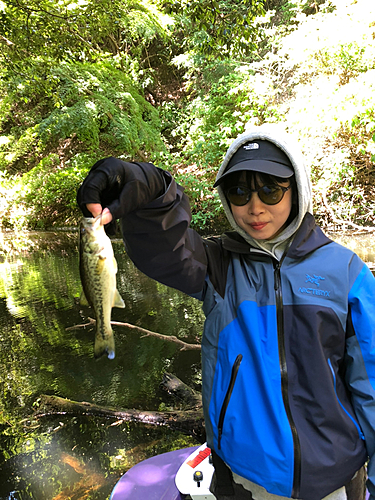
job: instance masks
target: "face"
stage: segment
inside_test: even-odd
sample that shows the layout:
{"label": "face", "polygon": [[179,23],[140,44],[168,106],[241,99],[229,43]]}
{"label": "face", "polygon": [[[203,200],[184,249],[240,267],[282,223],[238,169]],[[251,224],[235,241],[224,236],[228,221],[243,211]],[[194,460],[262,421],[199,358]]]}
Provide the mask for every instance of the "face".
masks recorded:
{"label": "face", "polygon": [[[292,189],[288,189],[281,200],[277,205],[268,205],[262,202],[256,192],[253,192],[249,201],[245,206],[238,206],[231,204],[231,210],[236,223],[248,234],[253,238],[257,240],[268,240],[273,238],[279,234],[284,228],[291,212],[292,206]],[[240,177],[239,185],[246,185],[245,174]],[[287,188],[291,181],[287,180],[279,185]],[[257,182],[260,188],[263,184],[258,177]],[[254,184],[249,188],[254,189]]]}

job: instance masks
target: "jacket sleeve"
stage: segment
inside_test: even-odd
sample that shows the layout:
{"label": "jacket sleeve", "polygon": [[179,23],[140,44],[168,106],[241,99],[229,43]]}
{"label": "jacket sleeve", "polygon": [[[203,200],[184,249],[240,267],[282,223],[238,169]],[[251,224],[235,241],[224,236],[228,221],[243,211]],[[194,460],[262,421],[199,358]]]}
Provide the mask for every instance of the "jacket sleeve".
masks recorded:
{"label": "jacket sleeve", "polygon": [[204,288],[207,271],[207,257],[205,249],[206,245],[203,239],[193,230],[189,227],[191,216],[189,201],[182,188],[177,184],[169,173],[164,170],[165,184],[166,188],[164,193],[141,209],[131,212],[121,219],[122,233],[127,253],[137,267],[148,276],[164,284],[200,298]]}
{"label": "jacket sleeve", "polygon": [[369,458],[368,469],[368,481],[367,486],[370,493],[370,500],[375,500],[375,280],[367,265],[362,263],[362,267],[350,289],[349,298],[349,308],[346,350],[346,381],[352,395],[352,400],[355,412],[363,433]]}

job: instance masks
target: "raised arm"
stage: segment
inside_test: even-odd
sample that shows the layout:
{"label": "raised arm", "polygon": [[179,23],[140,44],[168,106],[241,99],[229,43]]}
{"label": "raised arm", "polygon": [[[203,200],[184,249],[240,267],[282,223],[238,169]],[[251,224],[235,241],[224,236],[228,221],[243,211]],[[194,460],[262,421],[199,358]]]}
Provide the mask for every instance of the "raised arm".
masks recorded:
{"label": "raised arm", "polygon": [[124,242],[128,254],[138,268],[147,275],[167,285],[189,294],[196,294],[203,290],[207,269],[207,260],[204,240],[189,227],[191,219],[189,202],[181,187],[177,184],[169,173],[149,163],[126,162],[112,157],[98,161],[93,167],[84,181],[77,194],[77,201],[84,215],[88,216],[92,215],[88,207],[100,213],[101,209],[106,215],[106,220],[112,222],[105,228],[110,232],[115,220],[120,218]]}

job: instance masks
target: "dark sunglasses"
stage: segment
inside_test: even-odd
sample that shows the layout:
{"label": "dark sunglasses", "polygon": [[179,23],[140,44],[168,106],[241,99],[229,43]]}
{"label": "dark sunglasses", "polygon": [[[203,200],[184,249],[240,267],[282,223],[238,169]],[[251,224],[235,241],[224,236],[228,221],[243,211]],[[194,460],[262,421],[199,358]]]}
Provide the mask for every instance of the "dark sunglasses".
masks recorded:
{"label": "dark sunglasses", "polygon": [[246,187],[240,186],[234,186],[228,189],[225,193],[227,198],[230,203],[236,206],[243,206],[247,204],[251,198],[252,193],[256,192],[260,200],[264,203],[268,205],[276,205],[283,199],[285,192],[289,190],[292,186],[285,187],[277,185],[271,185],[269,186],[265,185],[260,188],[253,190]]}

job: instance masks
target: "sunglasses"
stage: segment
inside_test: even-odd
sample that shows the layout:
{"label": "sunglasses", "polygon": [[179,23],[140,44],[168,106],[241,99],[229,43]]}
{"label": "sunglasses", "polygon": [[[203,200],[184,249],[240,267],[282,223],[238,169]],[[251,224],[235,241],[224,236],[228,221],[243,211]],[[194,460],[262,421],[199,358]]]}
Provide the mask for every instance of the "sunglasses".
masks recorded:
{"label": "sunglasses", "polygon": [[251,198],[252,193],[256,192],[260,200],[264,203],[268,205],[276,205],[283,199],[285,192],[289,190],[292,186],[285,187],[277,185],[271,185],[269,186],[265,185],[260,188],[253,190],[246,187],[240,186],[234,186],[228,189],[225,193],[227,198],[230,203],[236,206],[243,206],[247,204]]}

